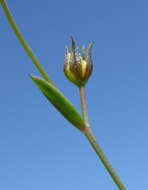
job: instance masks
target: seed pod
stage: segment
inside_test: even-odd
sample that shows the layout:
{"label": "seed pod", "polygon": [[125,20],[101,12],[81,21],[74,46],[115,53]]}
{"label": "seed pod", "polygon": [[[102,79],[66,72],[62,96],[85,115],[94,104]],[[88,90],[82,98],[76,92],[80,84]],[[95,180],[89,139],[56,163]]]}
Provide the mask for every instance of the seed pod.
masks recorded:
{"label": "seed pod", "polygon": [[72,45],[71,52],[72,53],[68,52],[68,48],[66,46],[66,50],[64,64],[64,72],[66,76],[68,79],[79,87],[84,86],[87,82],[91,74],[92,74],[93,66],[91,55],[91,50],[93,46],[93,43],[89,43],[91,44],[87,47],[89,48],[82,48],[82,52],[81,55],[78,51],[78,48],[76,47],[76,43],[74,39],[72,37]]}

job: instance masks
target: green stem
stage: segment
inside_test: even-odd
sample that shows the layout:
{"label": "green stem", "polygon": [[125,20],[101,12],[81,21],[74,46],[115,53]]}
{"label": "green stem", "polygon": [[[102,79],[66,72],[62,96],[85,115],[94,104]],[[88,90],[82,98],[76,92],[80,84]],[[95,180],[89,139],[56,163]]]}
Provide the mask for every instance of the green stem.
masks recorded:
{"label": "green stem", "polygon": [[87,109],[86,98],[85,91],[85,87],[83,86],[81,86],[79,90],[80,90],[80,96],[81,102],[82,112],[83,118],[87,126],[89,127],[89,119]]}
{"label": "green stem", "polygon": [[83,87],[81,87],[80,90],[81,103],[82,107],[83,118],[85,122],[87,127],[85,129],[83,132],[83,133],[86,137],[94,150],[108,172],[117,186],[119,190],[126,190],[126,189],[122,182],[118,176],[108,160],[99,144],[97,143],[96,139],[93,134],[89,126],[89,121],[87,111],[86,97],[85,92],[85,88]]}
{"label": "green stem", "polygon": [[84,133],[89,142],[98,156],[106,169],[110,175],[117,186],[119,190],[126,190],[126,188],[118,176],[115,171],[112,167],[112,166],[108,160],[99,144],[97,142],[95,138],[90,130],[91,129],[86,129]]}
{"label": "green stem", "polygon": [[45,80],[46,80],[51,83],[52,83],[52,81],[41,65],[31,49],[26,42],[24,38],[16,24],[14,19],[13,18],[6,2],[6,0],[0,0],[0,4],[1,4],[7,18],[11,26],[19,41],[32,61],[33,61],[34,64]]}

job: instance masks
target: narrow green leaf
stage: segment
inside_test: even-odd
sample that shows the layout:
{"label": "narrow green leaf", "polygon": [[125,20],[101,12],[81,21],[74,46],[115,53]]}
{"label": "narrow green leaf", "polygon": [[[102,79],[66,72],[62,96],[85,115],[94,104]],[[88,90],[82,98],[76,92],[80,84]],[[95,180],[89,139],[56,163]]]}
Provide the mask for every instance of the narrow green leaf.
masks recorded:
{"label": "narrow green leaf", "polygon": [[80,115],[74,107],[70,102],[55,86],[48,82],[42,79],[35,76],[30,76],[31,78],[35,83],[44,95],[51,103],[64,117],[81,131],[85,129],[85,125],[84,121]]}

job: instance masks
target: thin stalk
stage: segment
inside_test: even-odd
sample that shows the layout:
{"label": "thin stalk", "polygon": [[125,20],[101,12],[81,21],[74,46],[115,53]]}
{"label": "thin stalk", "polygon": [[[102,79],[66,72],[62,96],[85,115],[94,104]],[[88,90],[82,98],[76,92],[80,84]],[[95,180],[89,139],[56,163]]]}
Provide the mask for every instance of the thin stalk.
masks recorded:
{"label": "thin stalk", "polygon": [[122,182],[119,177],[116,173],[109,161],[105,155],[102,149],[96,140],[96,139],[93,134],[89,126],[90,126],[89,123],[88,115],[87,110],[86,97],[85,92],[85,88],[83,87],[81,87],[80,90],[81,103],[82,107],[83,118],[85,121],[87,127],[86,128],[83,132],[83,133],[86,137],[89,142],[96,153],[97,155],[100,159],[102,163],[110,175],[114,182],[117,186],[119,190],[126,190],[126,188]]}
{"label": "thin stalk", "polygon": [[51,83],[52,83],[52,81],[41,65],[33,52],[26,42],[17,25],[16,24],[14,19],[10,11],[6,2],[6,0],[0,0],[0,3],[9,22],[11,26],[19,41],[30,58],[34,64],[45,80]]}
{"label": "thin stalk", "polygon": [[112,166],[105,155],[102,149],[98,143],[90,130],[89,128],[87,131],[86,129],[84,133],[89,142],[98,156],[106,169],[110,175],[117,186],[119,190],[126,190],[126,188],[119,177],[116,173]]}
{"label": "thin stalk", "polygon": [[86,97],[85,92],[85,87],[83,86],[81,86],[79,90],[80,90],[80,93],[81,105],[83,118],[88,127],[89,127],[89,119],[87,109]]}

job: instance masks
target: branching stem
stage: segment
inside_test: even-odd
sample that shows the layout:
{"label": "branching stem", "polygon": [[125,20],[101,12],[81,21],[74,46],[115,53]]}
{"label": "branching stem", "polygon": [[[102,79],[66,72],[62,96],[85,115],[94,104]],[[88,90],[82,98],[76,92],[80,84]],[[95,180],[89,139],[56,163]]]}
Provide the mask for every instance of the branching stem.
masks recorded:
{"label": "branching stem", "polygon": [[[110,175],[117,186],[118,186],[119,190],[126,190],[125,186],[123,184],[118,176],[112,167],[110,163],[106,157],[100,146],[97,142],[95,138],[92,133],[91,129],[89,127],[89,121],[87,111],[86,99],[85,92],[85,88],[83,87],[80,88],[80,93],[82,109],[83,117],[85,121],[86,126],[87,126],[84,132],[83,132],[86,137],[93,148],[100,159]],[[16,35],[21,44],[30,58],[34,64],[45,80],[51,83],[52,83],[52,81],[43,68],[36,57],[31,49],[26,42],[24,38],[16,24],[7,5],[6,0],[0,0],[0,3],[10,24]]]}
{"label": "branching stem", "polygon": [[110,163],[104,153],[102,149],[96,140],[96,139],[93,134],[91,129],[90,128],[88,116],[87,109],[86,98],[85,91],[85,87],[81,87],[80,89],[80,93],[82,109],[83,118],[85,121],[87,127],[86,128],[84,132],[83,132],[89,142],[99,158],[110,175],[117,186],[119,190],[126,190],[126,189],[122,182],[118,176],[115,171],[112,167]]}

